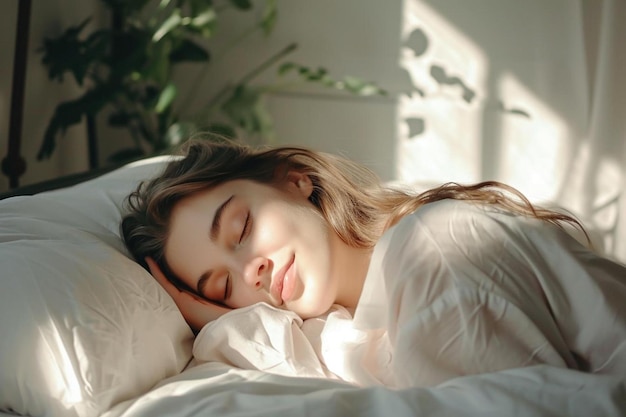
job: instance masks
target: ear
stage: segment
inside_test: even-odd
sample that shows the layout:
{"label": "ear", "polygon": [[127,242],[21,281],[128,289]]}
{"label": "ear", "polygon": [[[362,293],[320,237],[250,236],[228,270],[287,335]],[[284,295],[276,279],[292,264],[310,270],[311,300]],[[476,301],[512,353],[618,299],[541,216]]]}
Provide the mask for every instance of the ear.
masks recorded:
{"label": "ear", "polygon": [[286,181],[287,179],[287,189],[292,192],[298,193],[305,198],[309,198],[313,191],[313,185],[311,180],[308,175],[298,171],[291,170],[287,174]]}

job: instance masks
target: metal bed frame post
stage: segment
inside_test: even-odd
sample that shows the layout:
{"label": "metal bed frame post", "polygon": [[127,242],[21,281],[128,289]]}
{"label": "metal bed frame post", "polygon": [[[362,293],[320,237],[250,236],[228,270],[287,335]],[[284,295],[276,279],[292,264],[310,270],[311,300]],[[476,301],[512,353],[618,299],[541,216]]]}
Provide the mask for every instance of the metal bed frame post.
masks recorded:
{"label": "metal bed frame post", "polygon": [[8,152],[1,165],[2,171],[5,175],[9,177],[9,184],[11,188],[16,188],[19,184],[19,177],[25,173],[26,169],[26,162],[20,154],[20,149],[23,113],[27,58],[28,52],[28,42],[31,7],[31,0],[18,0],[18,16],[13,68],[12,83],[12,90],[9,131],[8,146]]}

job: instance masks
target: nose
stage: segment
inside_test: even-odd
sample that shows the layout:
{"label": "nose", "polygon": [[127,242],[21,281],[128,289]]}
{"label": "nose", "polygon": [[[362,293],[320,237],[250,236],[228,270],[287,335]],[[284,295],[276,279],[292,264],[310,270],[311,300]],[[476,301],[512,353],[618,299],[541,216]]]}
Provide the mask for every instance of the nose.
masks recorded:
{"label": "nose", "polygon": [[269,259],[262,257],[257,257],[249,261],[245,267],[243,273],[244,282],[254,288],[259,289],[263,287],[264,279],[269,269]]}

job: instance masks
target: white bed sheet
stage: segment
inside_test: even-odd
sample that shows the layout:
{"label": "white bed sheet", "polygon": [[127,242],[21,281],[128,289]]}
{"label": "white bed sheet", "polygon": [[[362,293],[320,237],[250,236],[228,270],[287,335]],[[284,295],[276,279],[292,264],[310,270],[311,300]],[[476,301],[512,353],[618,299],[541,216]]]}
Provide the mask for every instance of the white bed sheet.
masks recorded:
{"label": "white bed sheet", "polygon": [[241,416],[271,416],[275,417],[316,416],[336,417],[343,416],[386,416],[403,417],[426,416],[509,416],[530,417],[555,416],[590,417],[626,415],[626,384],[615,377],[593,375],[544,365],[453,379],[436,387],[395,390],[379,386],[364,388],[355,387],[335,380],[288,377],[255,370],[243,370],[216,363],[206,363],[189,368],[179,375],[163,381],[149,393],[137,399],[120,404],[101,417],[145,417],[166,416],[179,417],[212,416],[230,417]]}
{"label": "white bed sheet", "polygon": [[626,266],[597,256],[559,228],[536,219],[522,218],[493,209],[454,200],[445,200],[430,204],[407,216],[385,234],[376,246],[364,288],[355,315],[354,326],[360,329],[387,329],[393,358],[387,366],[373,366],[373,371],[392,376],[394,387],[433,386],[453,377],[544,364],[596,373],[617,375],[626,380]]}
{"label": "white bed sheet", "polygon": [[[419,282],[429,282],[439,269],[414,268],[406,266],[420,257],[393,257],[384,262],[373,285],[366,286],[362,300],[370,300],[365,311],[359,306],[355,314],[362,326],[354,326],[350,312],[337,305],[327,316],[303,321],[294,314],[276,309],[263,303],[231,312],[204,327],[194,342],[194,357],[207,362],[195,364],[179,375],[161,382],[148,394],[117,406],[103,417],[192,416],[399,416],[626,416],[626,379],[617,363],[613,375],[585,373],[566,368],[564,360],[545,360],[544,364],[522,367],[527,361],[512,354],[512,346],[531,344],[536,329],[527,324],[538,307],[531,302],[533,293],[517,281],[528,281],[529,276],[508,274],[520,286],[491,289],[494,293],[516,300],[522,308],[529,304],[526,316],[514,315],[502,332],[518,332],[522,337],[511,346],[494,340],[482,373],[470,376],[429,374],[431,360],[415,354],[422,343],[418,339],[433,335],[433,331],[417,326],[397,326],[396,335],[390,338],[376,332],[392,315],[384,313],[388,306],[384,292],[406,294],[412,302],[398,303],[400,316],[419,317],[419,312],[411,313],[424,289],[404,284],[415,281],[414,273],[421,272]],[[456,202],[444,202],[428,213],[435,216],[428,224],[438,230],[451,231],[455,241],[462,238],[458,232],[470,223],[469,236],[481,236],[470,248],[479,251],[479,243],[494,244],[498,232],[505,230],[510,251],[531,238],[531,248],[543,249],[546,264],[538,279],[556,267],[570,271],[563,287],[575,287],[587,295],[580,300],[567,292],[556,294],[554,288],[544,287],[548,298],[571,301],[573,315],[592,307],[595,315],[586,312],[580,320],[589,319],[588,328],[598,335],[613,331],[615,335],[614,358],[622,354],[624,324],[620,317],[625,307],[609,303],[579,269],[588,263],[580,264],[580,245],[556,228],[537,233],[518,234],[514,228],[499,227]],[[435,255],[409,245],[419,245],[421,240],[403,238],[378,247],[373,257],[404,253],[424,253],[430,266]],[[596,278],[619,278],[624,266],[588,258]],[[484,258],[487,265],[497,264],[481,251],[481,256],[466,258],[475,261],[460,269],[466,274]],[[470,364],[483,359],[480,348],[474,354],[467,350],[454,355],[466,355]],[[610,294],[622,300],[623,282],[617,279]],[[381,354],[393,353],[394,361],[386,365],[387,373],[379,365],[385,361]],[[500,371],[488,367],[494,362],[508,365],[520,367]],[[426,241],[426,247],[442,249],[446,240]],[[415,226],[404,224],[396,233],[410,234]],[[405,334],[416,339],[411,345],[400,344]],[[575,342],[584,345],[590,336],[588,331]],[[433,236],[434,230],[421,230],[417,236]],[[504,256],[505,251],[491,249],[490,256]],[[429,341],[438,346],[451,345],[430,337]],[[479,372],[459,367],[458,372]],[[563,307],[553,304],[558,314]],[[508,224],[506,216],[497,220]],[[528,258],[532,265],[540,259]],[[480,346],[479,340],[467,346]],[[505,265],[516,265],[506,258]],[[389,274],[398,275],[389,282]],[[541,346],[551,343],[551,336]],[[604,299],[603,309],[597,308]],[[438,223],[439,216],[445,227]]]}
{"label": "white bed sheet", "polygon": [[[352,326],[350,313],[338,306],[327,316],[303,322],[297,317],[262,304],[231,313],[206,327],[196,340],[194,351],[197,361],[181,373],[159,382],[148,392],[115,405],[104,413],[102,417],[185,416],[372,416],[376,415],[405,416],[441,416],[445,415],[494,416],[512,415],[521,416],[626,416],[626,384],[623,378],[595,375],[544,365],[451,379],[433,387],[398,389],[388,388],[397,384],[363,367],[364,360],[377,360],[373,352],[386,352],[388,340],[375,332],[362,332]],[[59,200],[88,215],[80,217],[63,214],[63,221],[73,224],[89,242],[95,239],[122,252],[117,230],[121,200],[140,179],[159,168],[159,164],[118,171],[93,182],[66,190],[47,194],[47,198]],[[152,286],[152,292],[161,293],[160,303],[146,307],[167,311],[176,308],[145,271],[137,267],[141,280]],[[52,400],[40,378],[34,378],[19,386],[32,395],[46,393],[45,399]],[[166,365],[164,358],[150,359],[140,350],[141,366],[154,373]],[[22,336],[7,354],[7,363],[15,360],[14,349],[22,349],[25,358],[29,344]],[[133,336],[150,341],[154,335],[134,332]],[[177,316],[179,330],[189,332],[183,320]],[[184,354],[178,359],[187,363],[189,346],[185,344]],[[82,275],[72,276],[71,280],[84,281]],[[50,216],[49,207],[42,207],[45,216]],[[6,393],[7,385],[0,385],[0,393]],[[49,407],[42,415],[54,415]],[[0,417],[13,416],[6,412],[0,412]],[[77,414],[69,410],[61,416]],[[136,279],[123,272],[121,277]],[[110,368],[110,363],[101,363],[104,368]],[[381,320],[386,314],[374,314]],[[372,338],[364,344],[363,336]],[[6,294],[15,299],[15,292]],[[389,358],[380,357],[381,363]],[[92,401],[87,396],[83,402]]]}

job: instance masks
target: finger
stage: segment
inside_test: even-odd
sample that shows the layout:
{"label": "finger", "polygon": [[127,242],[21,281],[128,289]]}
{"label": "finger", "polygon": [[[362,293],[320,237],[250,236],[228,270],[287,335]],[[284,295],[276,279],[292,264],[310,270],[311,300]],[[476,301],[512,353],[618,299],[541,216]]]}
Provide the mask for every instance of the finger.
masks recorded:
{"label": "finger", "polygon": [[180,290],[169,281],[162,272],[157,263],[150,257],[146,257],[145,260],[152,275],[157,281],[175,301],[179,309],[192,329],[197,332],[207,323],[216,319],[227,312],[231,311],[231,309],[218,305],[203,298],[196,294]]}

